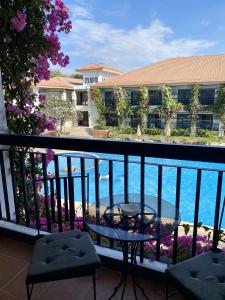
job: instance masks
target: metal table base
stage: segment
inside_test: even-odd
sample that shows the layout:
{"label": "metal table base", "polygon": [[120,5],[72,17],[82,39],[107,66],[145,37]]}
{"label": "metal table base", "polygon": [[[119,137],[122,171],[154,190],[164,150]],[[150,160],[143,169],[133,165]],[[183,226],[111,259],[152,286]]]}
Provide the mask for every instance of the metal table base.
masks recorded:
{"label": "metal table base", "polygon": [[[146,294],[143,287],[140,284],[139,279],[136,273],[136,268],[137,262],[136,258],[137,256],[137,252],[140,242],[134,241],[136,242],[130,242],[120,241],[121,246],[123,255],[123,261],[124,267],[119,284],[115,287],[113,292],[111,296],[107,299],[109,300],[113,299],[113,298],[122,287],[122,289],[121,300],[123,300],[126,288],[128,278],[130,274],[129,271],[131,271],[132,281],[133,291],[135,296],[135,300],[138,300],[137,295],[137,288],[140,290],[145,299],[150,300],[150,299]],[[129,244],[130,246],[130,253],[129,250]]]}

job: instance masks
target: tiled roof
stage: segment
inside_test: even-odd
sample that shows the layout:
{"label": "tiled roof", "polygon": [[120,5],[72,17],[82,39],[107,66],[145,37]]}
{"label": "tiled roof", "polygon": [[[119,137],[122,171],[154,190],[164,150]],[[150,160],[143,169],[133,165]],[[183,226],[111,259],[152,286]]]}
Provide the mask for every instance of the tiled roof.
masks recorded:
{"label": "tiled roof", "polygon": [[123,86],[157,85],[193,84],[194,83],[218,83],[225,82],[225,54],[218,55],[197,56],[189,57],[171,58],[155,63],[146,66],[124,74],[106,80],[102,82],[94,85],[101,87],[110,87],[118,85]]}
{"label": "tiled roof", "polygon": [[76,68],[75,71],[79,72],[90,71],[99,70],[110,73],[118,74],[122,74],[125,73],[120,70],[112,67],[107,66],[103,64],[87,64],[89,65],[84,65],[86,66]]}
{"label": "tiled roof", "polygon": [[70,89],[74,89],[74,85],[81,85],[83,84],[83,80],[82,79],[78,79],[69,77],[54,77],[47,80],[41,80],[37,85],[38,87],[49,88],[57,88]]}

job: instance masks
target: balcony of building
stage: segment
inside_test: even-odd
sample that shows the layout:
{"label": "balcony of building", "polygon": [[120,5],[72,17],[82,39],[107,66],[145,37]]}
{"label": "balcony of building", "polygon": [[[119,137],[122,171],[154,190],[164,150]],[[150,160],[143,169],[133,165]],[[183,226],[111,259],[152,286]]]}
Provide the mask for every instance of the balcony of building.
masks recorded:
{"label": "balcony of building", "polygon": [[[168,264],[173,264],[206,251],[217,242],[216,235],[218,231],[221,202],[224,195],[224,178],[225,164],[224,148],[219,147],[198,146],[103,140],[11,135],[1,133],[0,138],[0,230],[1,234],[0,247],[0,262],[2,271],[0,276],[0,299],[24,299],[25,289],[24,280],[33,245],[25,244],[34,242],[38,235],[59,231],[72,230],[76,228],[86,229],[84,217],[87,204],[94,205],[97,209],[101,206],[103,198],[107,198],[111,206],[117,194],[122,194],[129,199],[129,194],[134,194],[142,201],[148,201],[148,194],[157,199],[159,211],[164,199],[170,202],[181,214],[181,225],[169,235],[170,246],[162,239],[158,239],[151,243],[141,243],[138,249],[137,263],[137,271],[149,296],[154,299],[165,299],[165,270]],[[121,265],[122,254],[117,244],[91,235],[98,253],[102,257],[103,267],[98,271],[97,282],[97,291],[99,299],[106,299],[115,285]],[[91,299],[91,282],[87,278],[63,281],[59,283],[37,285],[34,299],[48,299],[52,296],[62,299]],[[189,245],[183,253],[182,243],[183,239]],[[126,299],[132,299],[131,291],[128,287]],[[183,299],[179,294],[173,299]],[[54,153],[47,151],[45,149],[54,149]],[[185,233],[188,224],[190,230]]]}

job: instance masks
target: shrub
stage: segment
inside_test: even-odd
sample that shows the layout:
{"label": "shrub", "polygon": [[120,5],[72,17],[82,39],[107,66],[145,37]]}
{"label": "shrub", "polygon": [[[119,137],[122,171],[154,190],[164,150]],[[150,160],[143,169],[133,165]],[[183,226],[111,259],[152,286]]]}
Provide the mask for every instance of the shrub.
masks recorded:
{"label": "shrub", "polygon": [[119,126],[118,128],[117,126],[118,133],[125,134],[135,134],[136,132],[137,131],[133,128],[129,126]]}
{"label": "shrub", "polygon": [[104,118],[100,117],[100,118],[96,120],[96,126],[95,124],[94,129],[97,129],[102,130],[107,129],[106,126],[106,122]]}
{"label": "shrub", "polygon": [[172,136],[188,136],[190,135],[190,131],[189,129],[179,128],[176,128],[172,129],[171,137]]}
{"label": "shrub", "polygon": [[202,137],[213,138],[217,136],[216,132],[211,131],[204,129],[197,129],[197,136]]}
{"label": "shrub", "polygon": [[144,133],[150,135],[161,135],[162,134],[162,130],[158,128],[147,128]]}

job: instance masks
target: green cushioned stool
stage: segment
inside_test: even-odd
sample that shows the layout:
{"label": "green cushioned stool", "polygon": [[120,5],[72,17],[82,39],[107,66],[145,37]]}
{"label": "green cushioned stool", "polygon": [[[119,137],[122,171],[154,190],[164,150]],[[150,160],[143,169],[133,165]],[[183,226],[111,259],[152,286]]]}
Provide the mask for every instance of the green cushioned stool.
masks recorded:
{"label": "green cushioned stool", "polygon": [[26,280],[27,292],[27,298],[30,300],[32,295],[33,284],[79,277],[86,276],[93,276],[94,295],[94,299],[96,299],[96,285],[95,274],[96,268],[100,266],[100,260],[95,250],[92,240],[87,232],[81,232],[80,230],[68,231],[70,232],[58,233],[44,236],[37,241],[34,249],[30,265],[28,269]]}
{"label": "green cushioned stool", "polygon": [[[224,242],[224,234],[221,234],[221,226],[222,224],[225,206],[225,198],[224,198],[220,217],[218,222],[218,226],[214,232],[214,236],[213,245],[212,249],[198,256],[193,257],[185,261],[169,267],[166,272],[168,283],[172,284],[176,289],[188,299],[193,300],[225,300],[225,253],[218,248],[218,242]],[[174,295],[169,295],[168,290],[168,285],[167,283],[166,296],[166,300]]]}
{"label": "green cushioned stool", "polygon": [[[218,251],[214,251],[212,250],[200,255],[168,268],[166,271],[166,273],[169,283],[172,283],[187,299],[196,300],[225,300],[225,253]],[[166,298],[168,300],[168,293]]]}

